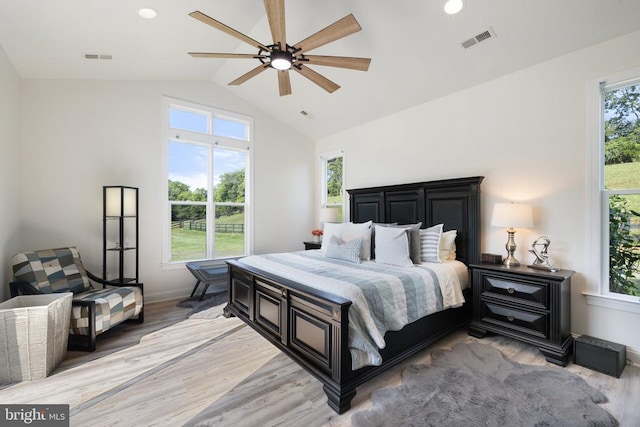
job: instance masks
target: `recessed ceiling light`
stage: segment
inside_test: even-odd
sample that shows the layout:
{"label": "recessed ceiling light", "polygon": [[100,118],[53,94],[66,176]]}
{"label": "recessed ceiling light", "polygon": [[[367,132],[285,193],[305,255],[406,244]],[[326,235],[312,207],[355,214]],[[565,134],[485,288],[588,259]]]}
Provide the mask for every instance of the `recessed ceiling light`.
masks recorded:
{"label": "recessed ceiling light", "polygon": [[139,16],[145,19],[152,19],[156,17],[157,13],[154,9],[148,8],[143,8],[138,11]]}
{"label": "recessed ceiling light", "polygon": [[463,1],[461,0],[449,0],[444,4],[444,12],[451,15],[459,13],[463,7]]}

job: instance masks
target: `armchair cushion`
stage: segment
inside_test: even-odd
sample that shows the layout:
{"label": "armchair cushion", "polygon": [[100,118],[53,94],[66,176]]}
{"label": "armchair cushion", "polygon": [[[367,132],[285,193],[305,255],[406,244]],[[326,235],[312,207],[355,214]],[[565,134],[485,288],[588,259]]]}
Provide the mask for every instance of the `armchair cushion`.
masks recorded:
{"label": "armchair cushion", "polygon": [[80,258],[78,251],[74,246],[66,248],[50,249],[32,252],[26,252],[15,255],[12,262],[15,280],[29,283],[43,293],[72,292],[75,294],[92,289],[89,280]]}
{"label": "armchair cushion", "polygon": [[[137,316],[140,312],[142,308],[142,292],[140,288],[136,287],[108,287],[104,289],[93,289],[74,296],[73,301],[95,301],[95,320],[96,336],[125,320]],[[88,325],[89,319],[87,306],[73,305],[71,315],[70,333],[77,335],[89,335]]]}

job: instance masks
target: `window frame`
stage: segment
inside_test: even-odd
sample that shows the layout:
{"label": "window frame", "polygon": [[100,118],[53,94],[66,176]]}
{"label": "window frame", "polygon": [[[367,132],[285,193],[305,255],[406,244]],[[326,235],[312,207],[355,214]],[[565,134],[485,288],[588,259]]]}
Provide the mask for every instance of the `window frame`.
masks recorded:
{"label": "window frame", "polygon": [[636,296],[626,295],[609,291],[609,195],[614,194],[628,194],[628,190],[605,190],[604,185],[604,93],[619,88],[640,83],[640,67],[613,74],[589,81],[587,85],[587,132],[586,136],[587,148],[587,218],[586,246],[587,250],[587,285],[584,293],[588,304],[619,310],[640,313],[640,299]]}
{"label": "window frame", "polygon": [[[330,152],[320,155],[321,166],[320,189],[321,193],[320,202],[320,208],[329,207],[342,207],[342,222],[345,222],[348,217],[348,206],[345,187],[345,179],[346,161],[344,149]],[[327,199],[328,193],[327,183],[328,181],[328,162],[339,157],[342,157],[342,204],[329,204]]]}
{"label": "window frame", "polygon": [[[180,261],[171,261],[171,209],[173,205],[205,205],[207,212],[206,223],[207,227],[206,242],[207,259],[212,259],[222,265],[228,259],[233,259],[248,255],[254,252],[254,222],[255,216],[252,202],[254,185],[253,174],[253,160],[254,121],[253,117],[205,105],[164,96],[162,100],[162,135],[163,158],[162,187],[163,194],[162,251],[162,265],[164,269],[183,268],[186,263],[196,260]],[[169,167],[168,150],[170,141],[184,142],[204,146],[208,149],[208,176],[207,201],[169,201],[168,196]],[[245,180],[245,203],[215,202],[214,193],[213,154],[216,148],[228,149],[246,152]],[[232,206],[244,206],[245,223],[244,228],[244,254],[230,257],[208,257],[215,254],[215,239],[213,234],[215,229],[215,212],[216,206]],[[208,134],[181,129],[169,128],[169,113],[171,107],[200,114],[207,113],[208,119]],[[241,140],[236,138],[214,135],[212,127],[214,118],[247,123],[246,140]]]}

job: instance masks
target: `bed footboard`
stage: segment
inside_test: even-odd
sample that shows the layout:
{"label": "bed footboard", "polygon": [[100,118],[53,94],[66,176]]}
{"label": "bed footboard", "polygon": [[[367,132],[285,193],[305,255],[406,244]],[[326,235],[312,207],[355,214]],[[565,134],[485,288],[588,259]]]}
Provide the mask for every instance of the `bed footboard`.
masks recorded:
{"label": "bed footboard", "polygon": [[348,311],[351,302],[337,296],[311,291],[304,286],[272,275],[268,276],[259,270],[242,264],[237,261],[229,261],[229,301],[224,310],[226,316],[234,316],[238,317],[294,360],[323,383],[329,406],[340,414],[349,409],[351,400],[355,394],[355,385],[344,385],[344,379],[349,376],[351,360],[347,345]]}
{"label": "bed footboard", "polygon": [[[319,291],[246,265],[239,261],[229,261],[229,301],[224,311],[226,317],[236,316],[282,351],[321,382],[331,408],[340,414],[350,409],[351,401],[356,393],[356,387],[428,346],[439,339],[468,324],[471,318],[471,303],[465,303],[462,307],[437,312],[408,325],[400,331],[389,332],[384,336],[388,346],[381,352],[384,363],[380,366],[369,366],[353,371],[351,367],[351,357],[348,346],[348,312],[351,302],[337,296]],[[466,301],[471,301],[470,289],[464,291]]]}

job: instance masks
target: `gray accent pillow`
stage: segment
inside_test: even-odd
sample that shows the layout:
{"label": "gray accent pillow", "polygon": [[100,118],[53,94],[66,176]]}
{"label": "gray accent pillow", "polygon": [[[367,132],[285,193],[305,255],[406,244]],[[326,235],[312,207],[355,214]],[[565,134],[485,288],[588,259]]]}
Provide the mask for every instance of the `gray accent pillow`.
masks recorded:
{"label": "gray accent pillow", "polygon": [[339,259],[355,263],[360,263],[361,248],[363,239],[359,237],[346,242],[334,235],[332,235],[326,248],[324,255],[327,258]]}

